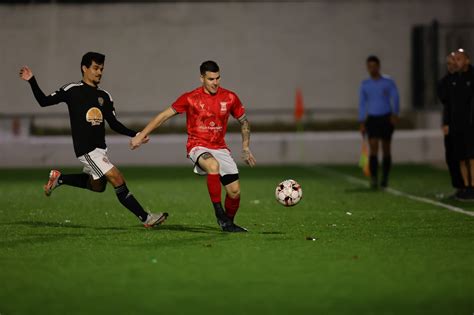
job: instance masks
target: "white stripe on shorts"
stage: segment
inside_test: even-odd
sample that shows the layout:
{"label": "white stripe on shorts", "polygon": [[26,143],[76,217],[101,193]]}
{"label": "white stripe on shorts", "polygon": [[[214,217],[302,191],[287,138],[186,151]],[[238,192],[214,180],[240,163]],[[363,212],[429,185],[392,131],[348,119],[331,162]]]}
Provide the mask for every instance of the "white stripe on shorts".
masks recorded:
{"label": "white stripe on shorts", "polygon": [[100,169],[94,162],[89,155],[90,154],[84,154],[84,156],[88,162],[91,167],[92,167],[99,177],[102,177],[104,175]]}

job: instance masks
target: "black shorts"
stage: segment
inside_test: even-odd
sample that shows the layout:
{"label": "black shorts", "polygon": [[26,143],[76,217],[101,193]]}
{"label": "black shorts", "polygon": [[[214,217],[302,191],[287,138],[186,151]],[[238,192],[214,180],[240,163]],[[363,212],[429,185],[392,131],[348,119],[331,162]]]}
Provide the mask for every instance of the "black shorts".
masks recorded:
{"label": "black shorts", "polygon": [[365,125],[367,133],[369,139],[372,138],[376,138],[384,140],[391,140],[394,131],[394,127],[390,120],[391,114],[379,116],[368,116],[366,120]]}
{"label": "black shorts", "polygon": [[474,128],[470,128],[469,130],[461,131],[457,131],[453,132],[452,137],[453,146],[454,150],[454,156],[456,160],[463,160],[474,159]]}

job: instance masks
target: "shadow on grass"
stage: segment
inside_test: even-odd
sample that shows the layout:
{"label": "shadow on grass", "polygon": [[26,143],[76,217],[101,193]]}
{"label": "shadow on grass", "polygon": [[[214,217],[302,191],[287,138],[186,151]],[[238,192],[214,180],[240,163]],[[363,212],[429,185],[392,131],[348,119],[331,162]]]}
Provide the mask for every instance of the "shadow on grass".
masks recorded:
{"label": "shadow on grass", "polygon": [[278,231],[264,231],[262,232],[257,232],[257,234],[268,235],[284,235],[285,233]]}
{"label": "shadow on grass", "polygon": [[124,227],[100,227],[90,226],[78,224],[73,224],[65,222],[56,222],[34,221],[18,221],[16,222],[4,223],[1,225],[15,225],[26,226],[34,228],[61,228],[82,229],[118,231],[143,230],[144,231],[175,231],[180,232],[203,233],[221,233],[221,231],[218,227],[214,227],[202,225],[203,226],[191,225],[174,225],[164,224],[154,228],[149,229],[145,229],[140,225],[135,225]]}
{"label": "shadow on grass", "polygon": [[98,227],[82,225],[77,224],[73,224],[65,222],[64,223],[60,222],[55,222],[33,221],[18,221],[16,222],[4,223],[1,225],[18,225],[27,226],[35,228],[62,228],[85,229],[102,230],[121,231],[130,230],[130,229],[139,227],[141,226],[119,227]]}
{"label": "shadow on grass", "polygon": [[[204,234],[217,236],[217,235],[244,234],[248,233],[231,233],[223,232],[218,226],[174,224],[172,225],[168,224],[164,224],[154,228],[149,229],[145,229],[140,225],[136,225],[124,227],[98,227],[76,224],[57,222],[33,221],[18,221],[16,222],[4,223],[1,225],[13,225],[26,226],[34,228],[55,228],[78,229],[88,229],[98,231],[132,231],[134,230],[146,232],[150,231],[159,233],[164,231],[171,232],[186,232],[194,234]],[[278,231],[254,231],[250,230],[249,234],[272,235],[284,235],[285,233]],[[43,237],[49,235],[52,237],[57,234],[38,234],[38,236]],[[85,235],[83,234],[76,234],[60,233],[57,235]]]}
{"label": "shadow on grass", "polygon": [[161,230],[172,231],[184,232],[199,233],[221,233],[221,231],[217,226],[215,227],[208,226],[202,225],[203,226],[189,225],[171,225],[165,224],[156,228],[157,231]]}
{"label": "shadow on grass", "polygon": [[[166,224],[157,228],[156,230],[178,231],[181,232],[204,233],[211,234],[247,234],[245,233],[233,233],[223,232],[219,227],[209,226],[199,226],[177,225],[166,225]],[[259,231],[253,232],[255,231],[249,231],[250,234],[273,235],[284,235],[285,233],[278,231],[263,231],[259,232]]]}
{"label": "shadow on grass", "polygon": [[474,201],[462,201],[458,200],[453,196],[449,196],[441,199],[437,199],[436,197],[432,197],[430,198],[436,201],[439,201],[448,205],[449,205],[461,208],[467,211],[474,211]]}
{"label": "shadow on grass", "polygon": [[0,241],[0,248],[10,248],[17,247],[25,245],[35,245],[45,243],[55,242],[62,241],[66,239],[73,239],[83,237],[86,235],[82,233],[47,233],[45,234],[30,234],[25,238],[13,240],[6,240]]}

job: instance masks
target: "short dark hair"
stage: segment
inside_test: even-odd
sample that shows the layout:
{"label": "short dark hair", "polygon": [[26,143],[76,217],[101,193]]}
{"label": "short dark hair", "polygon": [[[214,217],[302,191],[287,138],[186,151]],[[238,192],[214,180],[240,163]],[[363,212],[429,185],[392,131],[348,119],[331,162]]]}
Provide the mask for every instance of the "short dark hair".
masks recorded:
{"label": "short dark hair", "polygon": [[81,71],[83,74],[82,66],[86,66],[88,68],[91,66],[93,61],[98,64],[101,65],[103,65],[105,61],[105,55],[95,52],[87,52],[87,53],[83,55],[81,62]]}
{"label": "short dark hair", "polygon": [[377,56],[373,55],[371,55],[367,57],[366,62],[367,63],[371,62],[375,62],[376,64],[380,65],[380,60]]}
{"label": "short dark hair", "polygon": [[205,75],[206,72],[219,72],[220,70],[218,64],[214,61],[209,60],[204,62],[200,65],[200,71],[201,75]]}

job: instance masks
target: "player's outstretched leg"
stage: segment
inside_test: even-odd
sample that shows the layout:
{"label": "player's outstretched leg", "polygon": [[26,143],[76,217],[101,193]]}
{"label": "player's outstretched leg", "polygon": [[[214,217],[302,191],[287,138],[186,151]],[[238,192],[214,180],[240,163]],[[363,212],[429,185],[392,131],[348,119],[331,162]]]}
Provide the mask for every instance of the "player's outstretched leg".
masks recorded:
{"label": "player's outstretched leg", "polygon": [[159,225],[163,223],[168,217],[168,213],[159,213],[155,214],[151,213],[147,213],[129,190],[122,175],[119,170],[115,167],[114,167],[105,174],[108,181],[114,186],[116,195],[120,203],[135,215],[147,228]]}
{"label": "player's outstretched leg", "polygon": [[49,178],[47,183],[43,186],[45,195],[49,197],[52,193],[53,190],[60,186],[59,178],[61,177],[61,172],[57,170],[51,170],[49,174]]}
{"label": "player's outstretched leg", "polygon": [[91,176],[85,173],[73,174],[61,174],[61,172],[57,170],[51,170],[49,174],[49,178],[48,182],[44,186],[44,191],[46,196],[50,196],[53,190],[62,185],[66,185],[90,190],[96,192],[101,192],[105,191],[106,186],[107,182],[105,178],[100,178],[97,180],[93,180]]}

